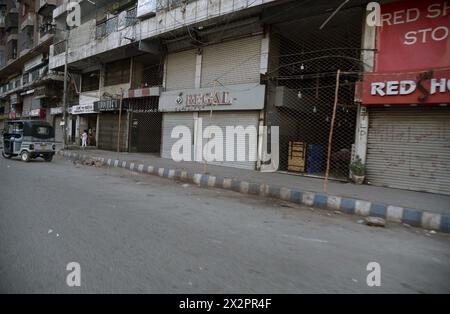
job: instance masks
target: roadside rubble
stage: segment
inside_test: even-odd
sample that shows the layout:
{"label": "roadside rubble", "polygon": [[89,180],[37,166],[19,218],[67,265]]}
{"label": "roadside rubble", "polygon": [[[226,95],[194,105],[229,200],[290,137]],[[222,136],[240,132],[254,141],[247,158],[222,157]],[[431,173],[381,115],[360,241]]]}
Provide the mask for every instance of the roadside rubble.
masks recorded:
{"label": "roadside rubble", "polygon": [[92,159],[87,159],[85,160],[81,160],[83,161],[77,160],[73,161],[73,164],[76,166],[82,166],[80,165],[89,166],[94,166],[98,168],[102,167],[102,163],[103,162]]}
{"label": "roadside rubble", "polygon": [[382,218],[376,217],[367,217],[365,220],[366,225],[374,227],[385,227],[386,225],[386,220]]}

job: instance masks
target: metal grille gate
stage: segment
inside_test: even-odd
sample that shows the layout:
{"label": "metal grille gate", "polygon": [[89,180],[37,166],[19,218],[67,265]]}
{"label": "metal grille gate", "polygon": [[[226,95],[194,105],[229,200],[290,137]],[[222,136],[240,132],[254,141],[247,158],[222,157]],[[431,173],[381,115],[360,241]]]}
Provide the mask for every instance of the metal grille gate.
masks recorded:
{"label": "metal grille gate", "polygon": [[133,98],[127,100],[130,113],[130,152],[136,152],[159,153],[161,148],[162,113],[158,112],[158,97],[146,97],[142,98]]}
{"label": "metal grille gate", "polygon": [[280,127],[280,170],[307,174],[314,176],[321,176],[325,174],[329,137],[335,98],[337,70],[341,70],[338,99],[331,149],[330,166],[331,177],[347,179],[356,124],[357,106],[354,102],[355,83],[362,68],[360,58],[362,8],[340,11],[323,30],[319,27],[329,15],[324,15],[289,21],[271,26],[271,44],[269,58],[269,71],[266,80],[268,86],[267,125]]}

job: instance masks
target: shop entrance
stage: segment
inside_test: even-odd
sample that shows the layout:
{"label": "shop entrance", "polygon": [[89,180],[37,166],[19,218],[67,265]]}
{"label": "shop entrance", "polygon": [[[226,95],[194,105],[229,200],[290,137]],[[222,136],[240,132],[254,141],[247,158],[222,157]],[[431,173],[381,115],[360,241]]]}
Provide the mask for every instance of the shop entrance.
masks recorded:
{"label": "shop entrance", "polygon": [[158,110],[158,97],[146,97],[142,98],[134,98],[128,100],[129,105],[129,109],[131,112],[131,121],[130,152],[136,152],[155,153],[159,154],[161,149],[162,121],[162,114]]}
{"label": "shop entrance", "polygon": [[[328,155],[328,145],[336,91],[336,81],[337,71],[341,70],[336,117],[333,129],[334,134],[331,147],[330,166],[330,177],[346,180],[348,178],[354,140],[356,124],[357,106],[354,102],[355,83],[358,79],[361,68],[360,56],[361,52],[361,24],[362,12],[361,8],[340,11],[323,30],[319,28],[328,15],[323,15],[303,18],[273,25],[270,52],[270,67],[267,79],[268,90],[267,125],[280,127],[280,170],[304,175],[324,177]],[[300,30],[292,33],[293,29]]]}

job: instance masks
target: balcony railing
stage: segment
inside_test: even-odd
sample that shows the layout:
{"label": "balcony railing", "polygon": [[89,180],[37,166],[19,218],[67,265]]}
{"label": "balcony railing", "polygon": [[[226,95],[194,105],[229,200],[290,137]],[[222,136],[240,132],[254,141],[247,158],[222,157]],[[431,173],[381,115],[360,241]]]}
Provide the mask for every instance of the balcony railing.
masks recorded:
{"label": "balcony railing", "polygon": [[43,16],[49,16],[52,14],[53,10],[57,6],[58,2],[57,0],[39,0],[39,8],[38,13]]}
{"label": "balcony railing", "polygon": [[109,35],[119,30],[119,29],[128,27],[135,24],[137,20],[137,7],[133,7],[133,8],[122,12],[119,14],[101,23],[96,25],[96,40]]}
{"label": "balcony railing", "polygon": [[65,40],[63,40],[53,45],[54,48],[53,55],[58,55],[64,53],[66,49],[66,45]]}
{"label": "balcony railing", "polygon": [[56,30],[56,26],[50,23],[46,23],[42,25],[41,25],[39,30],[40,36],[41,37],[43,37],[48,34],[55,34]]}

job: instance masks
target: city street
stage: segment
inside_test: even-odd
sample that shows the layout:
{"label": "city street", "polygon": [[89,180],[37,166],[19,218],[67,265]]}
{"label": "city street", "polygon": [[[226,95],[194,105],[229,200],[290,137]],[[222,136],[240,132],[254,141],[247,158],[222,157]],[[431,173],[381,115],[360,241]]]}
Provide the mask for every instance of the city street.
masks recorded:
{"label": "city street", "polygon": [[[122,169],[100,168],[77,165],[57,157],[52,163],[36,160],[28,163],[0,158],[0,293],[272,293],[450,293],[450,234],[430,234],[423,230],[389,223],[387,228],[375,228],[356,223],[362,218],[216,189],[206,189],[149,175],[132,173]],[[70,287],[66,284],[67,266],[72,261],[81,265],[81,287]],[[366,282],[367,266],[372,261],[381,265],[381,287],[369,287]]]}

